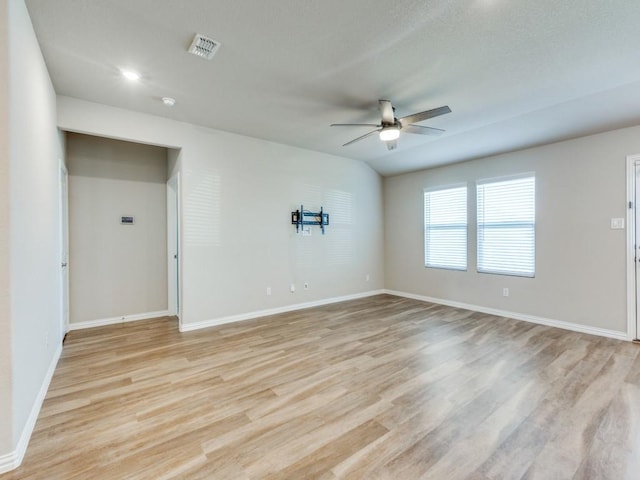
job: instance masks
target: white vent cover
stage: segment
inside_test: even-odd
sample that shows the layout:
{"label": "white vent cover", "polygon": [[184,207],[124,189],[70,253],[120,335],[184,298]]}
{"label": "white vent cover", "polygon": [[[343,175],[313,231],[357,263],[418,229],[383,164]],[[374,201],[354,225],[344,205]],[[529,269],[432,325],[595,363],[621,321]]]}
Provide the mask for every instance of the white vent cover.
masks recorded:
{"label": "white vent cover", "polygon": [[218,42],[212,39],[200,34],[196,34],[188,50],[188,52],[203,58],[207,59],[211,59],[214,55],[220,46],[220,42]]}

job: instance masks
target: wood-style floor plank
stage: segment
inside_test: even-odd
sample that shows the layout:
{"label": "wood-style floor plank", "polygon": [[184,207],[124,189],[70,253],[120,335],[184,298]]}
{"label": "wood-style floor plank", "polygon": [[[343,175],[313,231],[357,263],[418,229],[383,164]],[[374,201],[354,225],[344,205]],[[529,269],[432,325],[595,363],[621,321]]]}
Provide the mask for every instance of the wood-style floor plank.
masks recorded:
{"label": "wood-style floor plank", "polygon": [[394,479],[498,480],[511,479],[640,479],[640,346],[469,311],[385,295],[336,304],[180,334],[175,319],[166,318],[70,332],[21,468],[0,476],[1,480],[156,479]]}

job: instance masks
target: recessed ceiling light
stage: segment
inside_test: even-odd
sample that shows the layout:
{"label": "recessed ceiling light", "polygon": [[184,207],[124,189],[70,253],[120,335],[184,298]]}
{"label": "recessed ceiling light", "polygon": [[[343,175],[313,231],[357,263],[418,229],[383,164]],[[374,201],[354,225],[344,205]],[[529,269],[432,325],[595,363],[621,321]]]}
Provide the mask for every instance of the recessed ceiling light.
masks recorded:
{"label": "recessed ceiling light", "polygon": [[129,70],[123,70],[125,69],[121,70],[121,74],[126,78],[131,81],[136,81],[140,79],[140,75],[137,73],[133,71]]}
{"label": "recessed ceiling light", "polygon": [[164,104],[165,105],[170,107],[174,106],[176,101],[174,98],[168,97],[162,97],[162,101]]}

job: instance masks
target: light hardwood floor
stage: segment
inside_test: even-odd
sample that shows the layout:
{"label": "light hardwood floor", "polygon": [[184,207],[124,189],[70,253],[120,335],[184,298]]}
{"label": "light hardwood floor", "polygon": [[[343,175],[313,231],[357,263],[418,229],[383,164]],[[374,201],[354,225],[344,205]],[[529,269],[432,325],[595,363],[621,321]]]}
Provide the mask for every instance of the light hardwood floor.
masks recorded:
{"label": "light hardwood floor", "polygon": [[382,294],[374,297],[181,334],[174,319],[163,319],[70,332],[21,468],[0,477],[9,479],[397,479],[612,479],[640,480],[640,346],[622,342]]}

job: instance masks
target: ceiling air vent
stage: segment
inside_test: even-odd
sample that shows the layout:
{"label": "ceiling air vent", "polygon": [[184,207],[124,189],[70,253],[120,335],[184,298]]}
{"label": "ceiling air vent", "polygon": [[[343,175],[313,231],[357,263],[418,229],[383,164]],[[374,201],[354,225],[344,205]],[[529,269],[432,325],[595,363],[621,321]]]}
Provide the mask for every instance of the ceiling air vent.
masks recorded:
{"label": "ceiling air vent", "polygon": [[200,34],[196,34],[188,50],[188,52],[203,58],[207,59],[211,59],[219,48],[221,44],[213,39],[207,37]]}

